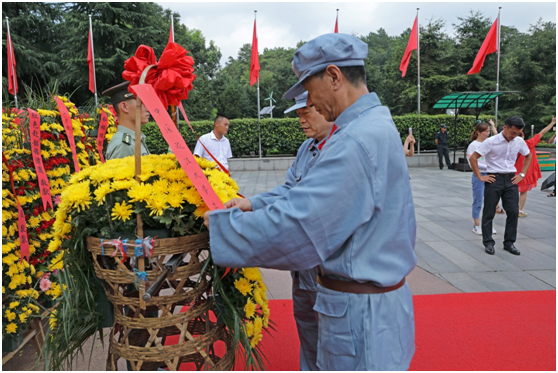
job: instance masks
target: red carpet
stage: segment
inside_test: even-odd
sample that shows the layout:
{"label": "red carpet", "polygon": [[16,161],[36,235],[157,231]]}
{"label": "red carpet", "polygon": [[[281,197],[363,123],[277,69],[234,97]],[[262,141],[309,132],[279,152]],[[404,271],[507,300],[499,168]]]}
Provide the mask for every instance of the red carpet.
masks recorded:
{"label": "red carpet", "polygon": [[[462,371],[491,370],[541,370],[556,371],[556,291],[528,291],[526,292],[506,292],[468,293],[413,296],[414,301],[416,332],[416,350],[410,370],[458,370]],[[262,345],[265,354],[269,361],[266,368],[273,371],[294,371],[299,369],[299,344],[292,312],[292,300],[276,300],[270,302],[271,318],[277,325],[277,330],[271,334],[264,334]],[[238,371],[244,369],[237,364]]]}

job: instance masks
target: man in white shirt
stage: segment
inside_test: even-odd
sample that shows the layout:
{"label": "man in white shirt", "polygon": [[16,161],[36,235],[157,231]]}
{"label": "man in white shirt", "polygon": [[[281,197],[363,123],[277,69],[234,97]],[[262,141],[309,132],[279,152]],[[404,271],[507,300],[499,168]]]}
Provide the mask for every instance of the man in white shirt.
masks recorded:
{"label": "man in white shirt", "polygon": [[213,155],[222,166],[228,170],[228,158],[232,158],[232,154],[229,140],[224,136],[228,131],[230,123],[228,118],[222,114],[218,114],[215,119],[213,131],[200,137],[194,150],[194,155],[199,156],[211,161],[215,160],[209,155],[208,150]]}
{"label": "man in white shirt", "polygon": [[[485,247],[485,252],[491,255],[495,253],[494,246],[495,242],[492,238],[492,222],[495,215],[495,210],[500,198],[502,199],[502,204],[507,216],[504,237],[504,249],[514,255],[520,255],[520,251],[515,248],[514,243],[516,239],[519,208],[519,196],[517,184],[523,179],[531,163],[532,157],[528,147],[523,139],[517,136],[521,134],[525,125],[524,121],[519,117],[513,116],[506,120],[502,132],[485,140],[472,155],[469,160],[474,173],[479,180],[485,182],[484,203],[482,222],[483,243]],[[519,152],[526,157],[521,173],[515,176],[515,163]],[[479,157],[484,157],[487,167],[487,175],[482,176],[479,170],[478,161]]]}

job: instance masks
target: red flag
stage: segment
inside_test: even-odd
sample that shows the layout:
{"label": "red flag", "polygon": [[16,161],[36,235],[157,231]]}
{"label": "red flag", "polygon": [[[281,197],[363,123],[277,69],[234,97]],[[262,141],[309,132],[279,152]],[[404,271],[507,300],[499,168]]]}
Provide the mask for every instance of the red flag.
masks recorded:
{"label": "red flag", "polygon": [[93,52],[92,37],[91,30],[89,30],[88,41],[88,49],[87,62],[89,66],[89,90],[93,93],[95,93],[95,86],[94,69]]}
{"label": "red flag", "polygon": [[174,42],[173,29],[173,25],[171,24],[170,32],[169,37],[168,43],[170,43]]}
{"label": "red flag", "polygon": [[415,19],[408,42],[407,46],[405,51],[399,68],[402,73],[402,77],[406,76],[407,69],[410,59],[412,51],[418,49],[418,36],[417,38],[418,32],[417,28],[418,26],[418,20],[416,17]]}
{"label": "red flag", "polygon": [[338,16],[336,17],[335,28],[334,33],[338,33]]}
{"label": "red flag", "polygon": [[257,80],[259,77],[259,71],[260,69],[258,51],[258,42],[256,34],[256,19],[254,22],[253,38],[252,47],[251,59],[250,74],[250,86],[257,82]]}
{"label": "red flag", "polygon": [[485,59],[487,55],[498,51],[498,20],[497,18],[489,31],[475,59],[472,67],[467,74],[467,75],[479,73],[484,63]]}
{"label": "red flag", "polygon": [[[11,37],[9,32],[7,36],[8,58],[8,71],[9,91],[12,95],[16,95],[18,90],[16,70],[15,71],[16,66],[16,62]],[[15,83],[15,90],[14,87],[14,81]]]}

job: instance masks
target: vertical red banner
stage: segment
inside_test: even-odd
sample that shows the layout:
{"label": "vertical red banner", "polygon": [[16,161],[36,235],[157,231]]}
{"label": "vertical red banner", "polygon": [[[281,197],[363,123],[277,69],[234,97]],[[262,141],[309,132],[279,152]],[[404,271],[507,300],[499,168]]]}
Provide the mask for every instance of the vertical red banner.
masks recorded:
{"label": "vertical red banner", "polygon": [[147,108],[159,127],[166,141],[175,155],[178,161],[189,178],[210,210],[224,209],[224,206],[212,188],[207,178],[198,164],[172,120],[166,109],[161,102],[152,86],[148,84],[139,84],[131,87],[134,92],[139,96],[143,103]]}
{"label": "vertical red banner", "polygon": [[106,163],[103,155],[103,144],[108,126],[108,118],[106,113],[101,107],[101,116],[97,137],[97,148],[99,153],[100,159],[102,163]]}
{"label": "vertical red banner", "polygon": [[26,224],[25,215],[17,197],[15,190],[13,178],[13,171],[18,166],[9,165],[6,157],[2,153],[2,160],[4,164],[8,167],[9,177],[13,195],[16,201],[18,209],[18,233],[20,241],[20,261],[22,261],[25,256],[29,262],[29,244],[28,240]]}
{"label": "vertical red banner", "polygon": [[62,120],[71,149],[76,173],[80,171],[79,164],[77,158],[76,148],[74,139],[72,122],[70,114],[63,101],[57,96],[56,99],[57,104]]}
{"label": "vertical red banner", "polygon": [[40,117],[38,113],[32,109],[28,109],[29,115],[29,126],[31,149],[39,186],[39,191],[40,191],[43,204],[43,209],[46,209],[49,204],[52,209],[53,207],[51,192],[48,178],[46,173],[41,155],[41,147],[40,124]]}

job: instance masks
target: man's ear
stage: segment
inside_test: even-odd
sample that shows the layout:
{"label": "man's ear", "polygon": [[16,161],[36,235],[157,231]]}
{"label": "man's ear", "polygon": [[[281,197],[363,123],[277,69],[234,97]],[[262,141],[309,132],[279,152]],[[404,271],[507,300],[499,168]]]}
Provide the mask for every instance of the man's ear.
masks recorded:
{"label": "man's ear", "polygon": [[[120,101],[122,102],[118,103],[118,107],[120,112],[128,114],[130,113],[130,109],[129,104],[127,101]],[[135,106],[135,103],[134,104]]]}
{"label": "man's ear", "polygon": [[334,65],[328,65],[325,70],[326,75],[330,81],[332,85],[334,90],[338,90],[341,86],[345,79],[342,73],[338,67]]}

